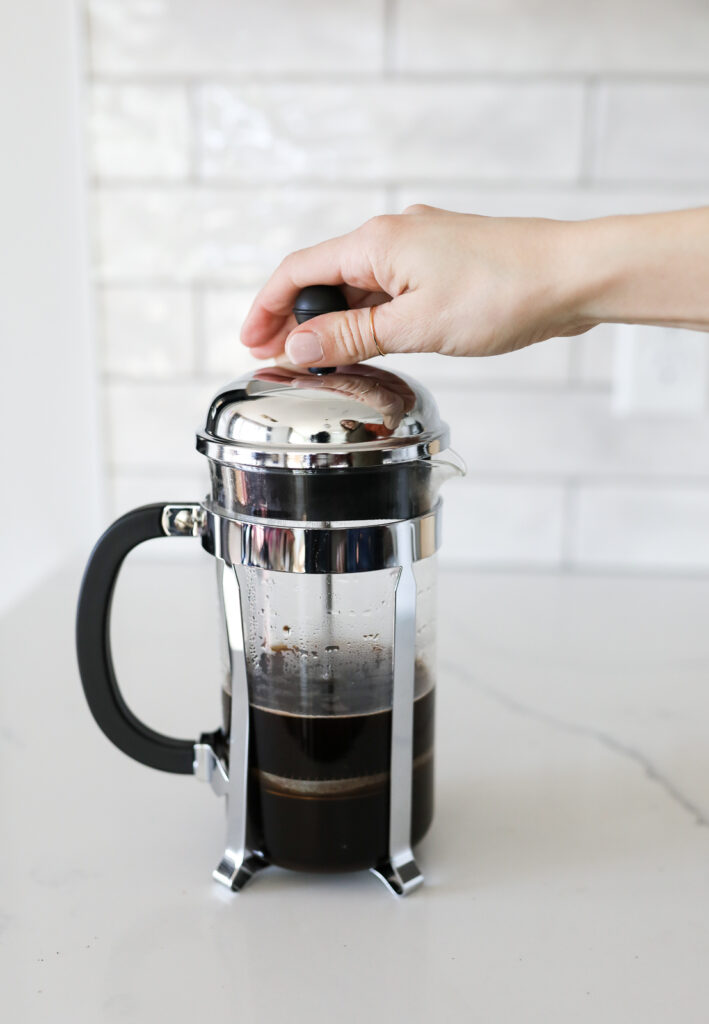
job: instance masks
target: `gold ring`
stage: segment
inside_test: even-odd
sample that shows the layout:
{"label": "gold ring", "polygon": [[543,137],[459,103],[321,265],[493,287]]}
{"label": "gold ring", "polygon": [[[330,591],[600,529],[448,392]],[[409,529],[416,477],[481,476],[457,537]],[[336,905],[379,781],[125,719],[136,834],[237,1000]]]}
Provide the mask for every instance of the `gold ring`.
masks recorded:
{"label": "gold ring", "polygon": [[375,307],[373,304],[370,308],[370,313],[369,320],[371,337],[374,345],[381,357],[385,356],[386,354],[381,348],[378,342],[374,327],[374,313]]}

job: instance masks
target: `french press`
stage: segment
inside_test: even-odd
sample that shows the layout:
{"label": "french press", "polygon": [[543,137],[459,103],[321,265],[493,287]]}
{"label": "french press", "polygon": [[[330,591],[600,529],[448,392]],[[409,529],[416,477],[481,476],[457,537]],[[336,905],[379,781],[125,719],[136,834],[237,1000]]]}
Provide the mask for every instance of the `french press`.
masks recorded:
{"label": "french press", "polygon": [[[84,693],[96,722],[111,741],[129,756],[156,769],[197,776],[226,798],[227,822],[225,853],[212,875],[235,891],[269,863],[298,870],[337,871],[371,868],[395,894],[406,895],[423,881],[411,850],[429,828],[433,813],[435,554],[440,542],[440,483],[463,468],[448,446],[448,431],[428,390],[408,378],[366,365],[328,369],[321,375],[279,367],[262,368],[226,386],[213,398],[196,447],[208,460],[212,488],[201,504],[156,503],[135,509],[115,521],[97,542],[84,573],[77,614],[77,652]],[[215,560],[227,658],[222,685],[223,726],[194,740],[166,737],[140,722],[123,700],[113,667],[109,634],[111,598],[124,557],[141,542],[156,537],[194,537]],[[318,286],[302,291],[295,309],[299,321],[344,306],[340,290]]]}

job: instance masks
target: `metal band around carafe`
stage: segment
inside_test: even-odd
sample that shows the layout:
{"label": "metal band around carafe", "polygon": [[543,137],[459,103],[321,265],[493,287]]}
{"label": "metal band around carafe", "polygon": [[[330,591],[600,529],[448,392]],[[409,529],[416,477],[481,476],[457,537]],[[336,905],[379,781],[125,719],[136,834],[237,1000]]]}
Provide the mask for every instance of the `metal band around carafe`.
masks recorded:
{"label": "metal band around carafe", "polygon": [[313,574],[365,572],[401,566],[411,555],[411,544],[414,562],[435,554],[440,544],[440,500],[430,512],[414,519],[382,524],[327,528],[248,521],[226,518],[207,508],[201,543],[207,551],[232,566],[249,566],[284,572]]}

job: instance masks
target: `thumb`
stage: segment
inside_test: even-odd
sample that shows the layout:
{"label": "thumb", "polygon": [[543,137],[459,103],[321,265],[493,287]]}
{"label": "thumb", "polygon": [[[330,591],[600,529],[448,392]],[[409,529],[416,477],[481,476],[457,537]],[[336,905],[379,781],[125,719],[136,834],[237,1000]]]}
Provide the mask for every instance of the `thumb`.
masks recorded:
{"label": "thumb", "polygon": [[394,322],[396,318],[392,313],[392,300],[375,306],[358,308],[315,317],[294,329],[289,335],[285,344],[285,355],[289,363],[298,366],[337,366],[354,364],[403,347],[394,340]]}

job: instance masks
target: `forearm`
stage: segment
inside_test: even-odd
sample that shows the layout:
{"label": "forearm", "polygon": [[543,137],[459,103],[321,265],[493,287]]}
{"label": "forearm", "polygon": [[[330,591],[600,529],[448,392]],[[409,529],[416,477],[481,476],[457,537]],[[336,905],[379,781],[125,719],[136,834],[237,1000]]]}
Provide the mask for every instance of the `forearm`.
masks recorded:
{"label": "forearm", "polygon": [[580,321],[634,323],[680,327],[709,331],[709,207],[656,214],[619,216],[581,222],[573,226],[575,232],[573,264],[577,293],[576,311]]}

